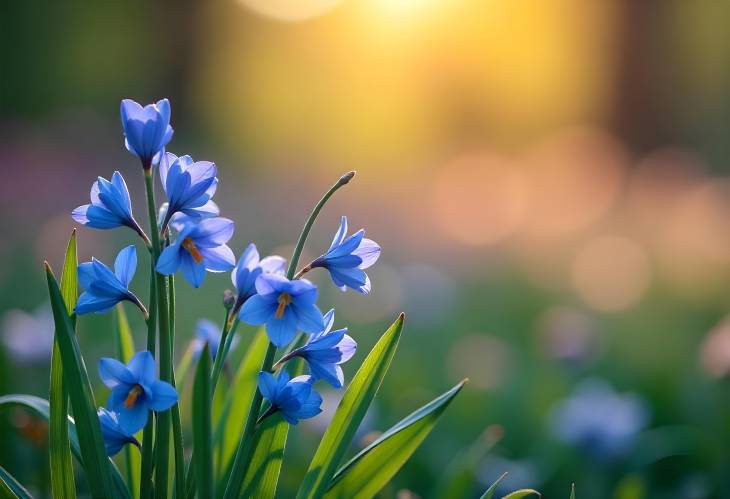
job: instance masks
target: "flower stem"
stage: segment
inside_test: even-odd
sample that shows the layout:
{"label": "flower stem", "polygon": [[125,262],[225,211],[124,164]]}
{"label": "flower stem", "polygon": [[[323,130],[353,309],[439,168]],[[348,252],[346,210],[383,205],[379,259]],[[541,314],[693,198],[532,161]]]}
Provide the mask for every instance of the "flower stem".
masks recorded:
{"label": "flower stem", "polygon": [[[171,411],[174,449],[175,467],[175,480],[176,484],[185,484],[185,467],[183,449],[183,441],[180,412],[179,403],[172,406]],[[169,284],[169,311],[170,343],[170,359],[173,359],[173,353],[175,330],[175,282],[174,275],[168,276]],[[176,384],[174,370],[171,369],[171,383],[174,388]]]}
{"label": "flower stem", "polygon": [[[246,422],[237,447],[230,475],[225,490],[224,499],[232,499],[238,496],[241,486],[253,452],[248,447],[259,417],[263,398],[261,392],[257,389],[250,405]],[[333,194],[340,188],[348,183],[356,175],[353,170],[341,176],[338,180],[323,196],[315,206],[305,223],[292,255],[287,272],[287,279],[293,279],[302,252],[310,231],[321,210]],[[261,367],[261,371],[271,372],[277,348],[273,343],[270,342]]]}
{"label": "flower stem", "polygon": [[[164,276],[155,271],[157,297],[158,301],[157,305],[159,324],[159,340],[160,350],[159,354],[160,372],[160,379],[169,383],[172,382],[172,368],[167,281]],[[167,499],[168,479],[169,444],[170,435],[171,411],[165,411],[157,414],[155,482],[155,497],[159,499]],[[150,228],[152,236],[152,261],[156,263],[160,255],[161,249],[160,238],[157,229],[157,216],[154,195],[154,189],[152,169],[148,167],[144,172]]]}
{"label": "flower stem", "polygon": [[[143,435],[141,454],[140,493],[139,495],[140,499],[144,499],[149,498],[153,489],[152,483],[153,461],[153,425],[154,417],[150,417],[149,421],[144,428]],[[157,304],[155,269],[155,264],[151,259],[150,280],[150,291],[149,306],[151,312],[147,321],[147,349],[154,357],[156,348]]]}

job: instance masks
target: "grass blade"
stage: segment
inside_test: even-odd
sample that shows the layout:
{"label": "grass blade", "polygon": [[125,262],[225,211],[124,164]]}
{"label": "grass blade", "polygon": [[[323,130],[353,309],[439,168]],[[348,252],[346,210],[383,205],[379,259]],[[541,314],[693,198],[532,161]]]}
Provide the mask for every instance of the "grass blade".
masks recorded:
{"label": "grass blade", "polygon": [[349,446],[355,433],[378,390],[395,353],[403,327],[404,316],[403,313],[383,335],[368,355],[348,387],[329,426],[326,431],[314,456],[297,495],[299,499],[320,497],[328,488],[337,468]]}
{"label": "grass blade", "polygon": [[[129,324],[123,305],[120,303],[115,307],[116,319],[116,342],[117,358],[127,364],[135,352],[133,338]],[[141,457],[139,451],[127,445],[124,450],[124,459],[127,482],[134,498],[138,499],[139,493]],[[140,435],[135,436],[140,440]]]}
{"label": "grass blade", "polygon": [[9,473],[0,465],[0,497],[7,498],[32,499],[32,497],[24,487]]}
{"label": "grass blade", "polygon": [[431,431],[442,414],[467,381],[464,380],[451,389],[414,412],[386,431],[375,441],[359,453],[337,472],[325,497],[330,498],[369,498],[373,496],[387,484]]}
{"label": "grass blade", "polygon": [[213,497],[213,458],[212,454],[211,415],[210,364],[210,351],[207,343],[200,355],[195,375],[193,390],[193,428],[194,458],[193,465],[199,498]]}
{"label": "grass blade", "polygon": [[531,489],[522,489],[511,492],[501,499],[521,499],[530,495],[535,495],[541,498],[541,494],[535,490]]}
{"label": "grass blade", "polygon": [[575,492],[575,484],[572,484],[571,486],[571,490],[570,499],[576,499]]}
{"label": "grass blade", "polygon": [[258,499],[270,499],[274,497],[276,492],[289,428],[288,424],[277,414],[266,419],[261,423],[260,427],[256,429],[252,439],[252,444],[246,447],[253,453],[243,481],[243,489],[240,497],[254,497]]}
{"label": "grass blade", "polygon": [[[56,331],[52,356],[49,397],[50,407],[49,434],[49,455],[52,497],[64,499],[76,497],[71,453],[69,445],[67,420],[68,412],[68,395],[63,378],[63,365],[58,345],[58,331]],[[77,255],[76,230],[74,229],[68,243],[61,278],[61,291],[67,315],[72,315],[78,294],[77,269],[78,264]]]}
{"label": "grass blade", "polygon": [[504,472],[503,474],[499,476],[485,492],[479,499],[492,499],[495,492],[500,482],[506,477],[508,473]]}
{"label": "grass blade", "polygon": [[73,331],[73,327],[57,282],[46,262],[46,274],[56,330],[59,350],[63,365],[64,383],[68,388],[69,396],[79,430],[79,442],[89,487],[92,497],[105,498],[111,497],[111,476],[96,409],[96,405],[83,359]]}
{"label": "grass blade", "polygon": [[[12,395],[0,396],[0,409],[17,406],[22,407],[48,422],[50,417],[50,407],[48,401],[36,396],[12,394]],[[130,495],[126,485],[120,473],[111,458],[107,458],[111,472],[113,493],[112,497],[119,499],[130,499]],[[69,415],[67,419],[67,424],[71,453],[83,467],[83,459],[74,421]]]}

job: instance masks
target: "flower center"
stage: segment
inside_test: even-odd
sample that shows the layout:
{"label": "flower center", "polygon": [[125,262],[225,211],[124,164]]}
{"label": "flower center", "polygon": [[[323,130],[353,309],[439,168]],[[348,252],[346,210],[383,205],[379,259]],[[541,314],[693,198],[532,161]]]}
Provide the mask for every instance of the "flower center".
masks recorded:
{"label": "flower center", "polygon": [[292,297],[287,293],[281,293],[278,298],[278,306],[275,315],[276,319],[281,319],[284,314],[286,306],[290,305],[292,302]]}
{"label": "flower center", "polygon": [[203,257],[194,242],[190,237],[186,237],[182,243],[182,247],[188,251],[195,261],[196,263],[200,263],[203,261]]}
{"label": "flower center", "polygon": [[124,403],[124,408],[128,409],[132,408],[136,402],[138,398],[143,392],[142,387],[137,383],[128,393],[128,395]]}

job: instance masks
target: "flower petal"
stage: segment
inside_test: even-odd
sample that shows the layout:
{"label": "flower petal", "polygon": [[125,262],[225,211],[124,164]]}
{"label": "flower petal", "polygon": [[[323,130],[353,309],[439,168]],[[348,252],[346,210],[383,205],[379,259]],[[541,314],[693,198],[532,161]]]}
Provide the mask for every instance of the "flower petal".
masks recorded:
{"label": "flower petal", "polygon": [[296,334],[297,328],[297,316],[291,306],[287,306],[281,318],[276,318],[273,313],[266,322],[266,332],[271,342],[278,347],[283,347],[290,344]]}
{"label": "flower petal", "polygon": [[100,358],[98,368],[100,377],[105,386],[109,388],[115,388],[121,384],[132,385],[136,383],[136,377],[124,364],[117,360],[112,358]]}
{"label": "flower petal", "polygon": [[136,271],[137,261],[137,255],[135,245],[130,245],[120,251],[115,260],[115,275],[124,286],[127,289]]}
{"label": "flower petal", "polygon": [[150,352],[145,350],[137,353],[131,358],[127,366],[129,370],[135,377],[137,383],[142,384],[150,385],[156,377],[157,368],[154,358]]}
{"label": "flower petal", "polygon": [[157,262],[156,267],[156,271],[161,274],[166,275],[174,274],[178,269],[181,263],[181,254],[180,243],[177,239],[173,244],[164,249]]}
{"label": "flower petal", "polygon": [[362,262],[358,268],[366,269],[373,265],[378,259],[380,255],[381,249],[377,243],[367,238],[363,238],[360,244],[352,253],[353,255],[358,256],[362,259]]}
{"label": "flower petal", "polygon": [[337,246],[342,243],[345,237],[347,231],[348,225],[347,217],[342,215],[339,228],[334,237],[330,247],[328,251],[330,251]]}
{"label": "flower petal", "polygon": [[224,272],[234,268],[235,262],[235,256],[232,250],[227,245],[223,244],[219,246],[211,248],[199,248],[200,253],[203,257],[203,262],[206,270],[213,272]]}
{"label": "flower petal", "polygon": [[258,376],[258,386],[261,393],[264,398],[274,404],[276,400],[278,392],[278,386],[277,381],[273,374],[267,372],[261,371]]}
{"label": "flower petal", "polygon": [[325,326],[321,312],[314,304],[301,306],[299,303],[292,303],[288,308],[292,310],[296,316],[296,323],[298,328],[310,334],[319,332],[323,330]]}
{"label": "flower petal", "polygon": [[205,277],[205,265],[202,263],[196,263],[192,256],[186,252],[180,254],[180,265],[183,276],[193,287],[198,288],[202,285]]}
{"label": "flower petal", "polygon": [[251,325],[257,325],[264,324],[276,312],[277,306],[276,302],[274,300],[265,298],[261,295],[255,295],[246,300],[242,307],[239,315],[239,319],[244,322]]}
{"label": "flower petal", "polygon": [[166,382],[156,380],[151,385],[151,397],[147,400],[147,404],[150,409],[158,412],[167,410],[175,404],[178,400],[178,393],[172,385]]}

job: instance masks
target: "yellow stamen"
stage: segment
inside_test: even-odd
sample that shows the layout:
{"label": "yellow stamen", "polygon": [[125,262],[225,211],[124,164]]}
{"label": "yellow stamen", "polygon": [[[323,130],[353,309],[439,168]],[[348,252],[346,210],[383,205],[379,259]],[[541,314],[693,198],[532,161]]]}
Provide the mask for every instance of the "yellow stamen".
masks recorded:
{"label": "yellow stamen", "polygon": [[190,237],[186,237],[182,243],[182,247],[188,251],[194,259],[196,263],[200,263],[203,261],[203,257],[196,246],[194,242]]}
{"label": "yellow stamen", "polygon": [[129,392],[127,397],[124,403],[124,408],[128,409],[132,408],[143,391],[142,387],[139,385],[135,385]]}
{"label": "yellow stamen", "polygon": [[292,302],[291,296],[287,293],[281,293],[278,298],[278,306],[275,315],[275,319],[281,319],[284,314],[286,306],[290,305]]}

